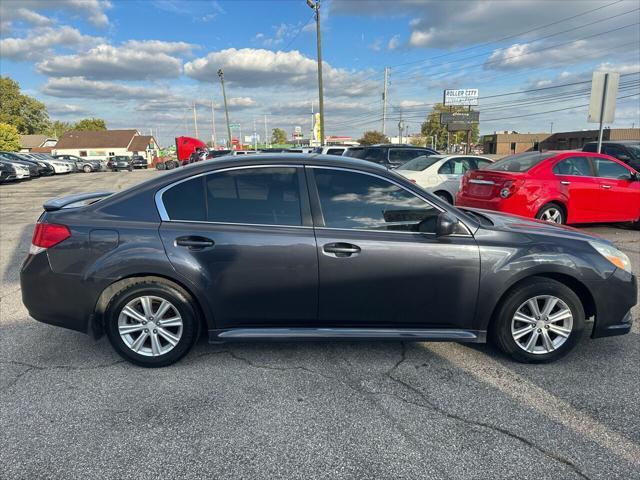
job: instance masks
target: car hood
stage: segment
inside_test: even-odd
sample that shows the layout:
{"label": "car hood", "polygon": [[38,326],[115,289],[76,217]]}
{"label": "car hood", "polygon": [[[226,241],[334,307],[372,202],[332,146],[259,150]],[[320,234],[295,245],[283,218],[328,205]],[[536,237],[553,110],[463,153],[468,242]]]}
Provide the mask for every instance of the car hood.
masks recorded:
{"label": "car hood", "polygon": [[566,238],[587,241],[592,241],[596,240],[603,243],[612,244],[609,241],[597,235],[589,233],[564,225],[559,225],[515,215],[480,209],[468,208],[461,209],[478,213],[490,219],[493,224],[492,229],[516,233]]}

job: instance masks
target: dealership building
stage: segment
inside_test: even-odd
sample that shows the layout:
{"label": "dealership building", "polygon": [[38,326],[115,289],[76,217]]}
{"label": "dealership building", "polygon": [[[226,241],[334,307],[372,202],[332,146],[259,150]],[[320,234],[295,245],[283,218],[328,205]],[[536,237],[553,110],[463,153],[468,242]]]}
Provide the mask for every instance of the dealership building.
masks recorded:
{"label": "dealership building", "polygon": [[153,136],[140,135],[136,129],[124,130],[84,131],[68,131],[61,136],[53,150],[53,154],[70,155],[90,159],[105,159],[110,156],[127,156],[140,155],[146,158],[148,162],[152,162],[159,152],[158,144]]}
{"label": "dealership building", "polygon": [[[484,154],[506,155],[528,151],[543,150],[568,150],[581,149],[585,143],[598,140],[598,130],[577,131],[552,133],[534,133],[500,132],[482,136],[481,140]],[[604,128],[603,133],[603,141],[640,140],[640,128],[616,129]]]}

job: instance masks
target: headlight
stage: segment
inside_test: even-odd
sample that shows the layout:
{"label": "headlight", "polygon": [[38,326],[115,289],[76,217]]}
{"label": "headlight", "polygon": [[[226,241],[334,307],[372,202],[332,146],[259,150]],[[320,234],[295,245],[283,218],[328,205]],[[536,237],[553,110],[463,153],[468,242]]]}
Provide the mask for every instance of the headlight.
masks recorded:
{"label": "headlight", "polygon": [[604,257],[614,265],[619,268],[631,273],[631,263],[629,257],[621,251],[614,247],[600,242],[589,242],[590,245]]}
{"label": "headlight", "polygon": [[41,167],[46,167],[47,165],[45,163],[41,162],[37,162],[37,164]]}

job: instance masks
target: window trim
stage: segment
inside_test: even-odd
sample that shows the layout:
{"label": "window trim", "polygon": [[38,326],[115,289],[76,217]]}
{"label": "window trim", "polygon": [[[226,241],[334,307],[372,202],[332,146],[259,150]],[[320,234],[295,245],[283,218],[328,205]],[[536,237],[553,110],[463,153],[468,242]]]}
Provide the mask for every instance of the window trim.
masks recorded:
{"label": "window trim", "polygon": [[[263,165],[246,165],[230,167],[207,171],[178,180],[167,185],[158,190],[154,196],[155,204],[162,222],[183,223],[209,224],[214,225],[223,225],[278,228],[296,228],[313,229],[313,225],[306,225],[310,220],[307,186],[305,182],[304,171],[300,172],[304,165],[296,164],[267,164]],[[180,184],[200,177],[204,177],[208,175],[230,171],[246,169],[255,169],[258,168],[294,168],[298,177],[302,225],[283,225],[228,222],[217,222],[205,220],[190,220],[170,219],[163,202],[163,196],[165,192]]]}
{"label": "window trim", "polygon": [[[324,218],[313,170],[317,169],[345,171],[358,174],[367,175],[392,183],[410,194],[419,198],[437,210],[441,213],[447,211],[435,204],[425,197],[409,189],[395,180],[370,172],[342,167],[311,165],[306,165],[305,170],[307,173],[307,178],[309,194],[311,198],[311,205],[314,227],[319,230],[328,230],[358,232],[366,232],[377,235],[382,234],[399,234],[435,237],[435,233],[429,232],[420,232],[366,229],[327,227]],[[447,237],[473,237],[470,227],[457,215],[454,214],[458,220],[463,226],[467,232],[466,234],[456,234],[450,235]]]}

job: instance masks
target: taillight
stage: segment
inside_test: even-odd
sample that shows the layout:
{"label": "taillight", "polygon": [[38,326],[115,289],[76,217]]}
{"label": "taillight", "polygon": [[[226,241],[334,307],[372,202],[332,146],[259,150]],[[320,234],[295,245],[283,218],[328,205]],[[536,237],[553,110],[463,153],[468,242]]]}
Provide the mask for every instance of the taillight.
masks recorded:
{"label": "taillight", "polygon": [[69,238],[71,235],[69,228],[63,225],[44,223],[37,223],[33,235],[30,253],[34,254],[56,245]]}

